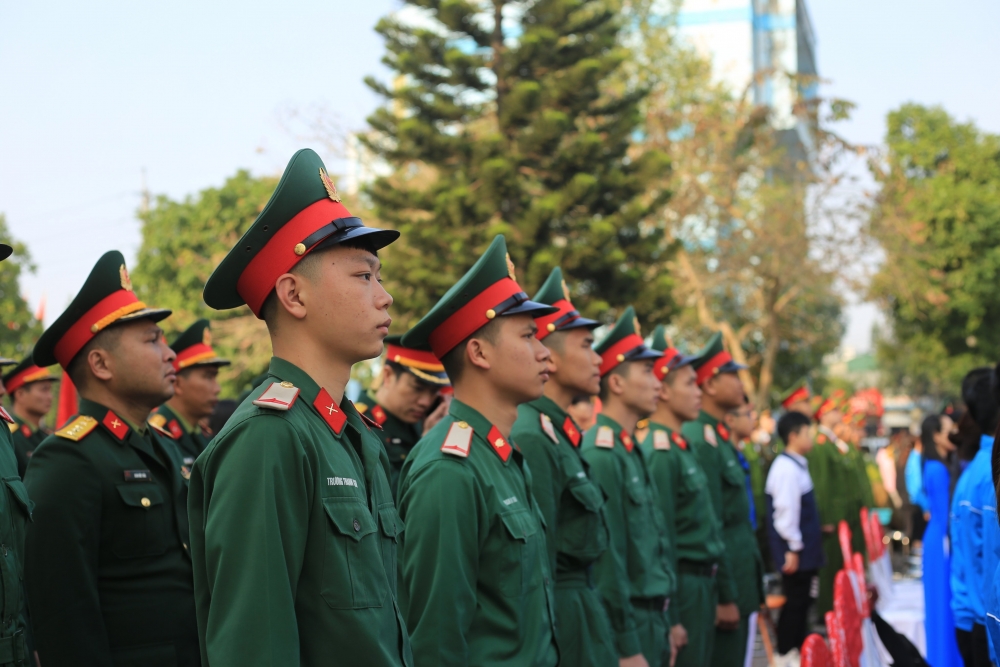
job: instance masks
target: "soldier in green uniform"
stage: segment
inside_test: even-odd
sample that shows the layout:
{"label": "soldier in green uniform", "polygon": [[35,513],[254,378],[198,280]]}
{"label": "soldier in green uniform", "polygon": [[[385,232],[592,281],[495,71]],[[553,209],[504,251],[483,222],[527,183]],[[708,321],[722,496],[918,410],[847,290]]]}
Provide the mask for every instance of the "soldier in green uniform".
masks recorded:
{"label": "soldier in green uniform", "polygon": [[721,528],[710,497],[706,477],[699,460],[681,433],[682,424],[697,419],[701,408],[701,393],[692,364],[698,360],[697,356],[682,355],[668,344],[663,326],[658,326],[652,336],[651,348],[665,354],[654,363],[654,373],[661,381],[658,405],[649,422],[649,431],[642,444],[672,538],[678,583],[672,615],[675,622],[671,637],[686,642],[679,649],[676,664],[682,667],[703,667],[711,663],[717,607],[720,602],[729,603],[736,599],[736,592],[724,553]]}
{"label": "soldier in green uniform", "polygon": [[211,416],[221,391],[217,378],[220,366],[230,365],[230,361],[219,357],[211,346],[211,332],[208,320],[200,319],[183,332],[170,346],[177,356],[174,365],[177,375],[174,395],[150,417],[150,423],[170,434],[181,452],[184,464],[189,470],[198,456],[207,446],[211,439],[211,434],[203,424],[204,420]]}
{"label": "soldier in green uniform", "polygon": [[413,665],[407,633],[397,602],[396,547],[401,528],[389,486],[389,463],[372,423],[362,419],[344,393],[353,363],[379,356],[391,321],[387,311],[393,300],[381,286],[378,250],[397,238],[398,232],[369,228],[346,210],[318,155],[306,148],[294,154],[266,207],[210,277],[203,295],[208,306],[221,310],[245,305],[267,325],[274,352],[266,382],[254,389],[198,458],[192,471],[189,507],[198,628],[204,663],[213,667],[266,665],[309,666],[337,664],[375,666]]}
{"label": "soldier in green uniform", "polygon": [[751,505],[746,460],[730,441],[730,432],[722,421],[725,413],[743,405],[745,393],[737,371],[746,367],[735,362],[723,346],[721,334],[715,333],[693,364],[696,374],[696,380],[703,393],[703,407],[697,419],[683,424],[682,433],[699,460],[706,475],[712,504],[722,524],[722,534],[725,550],[723,567],[729,572],[735,587],[735,599],[727,603],[722,596],[717,612],[717,631],[711,663],[714,667],[741,667],[744,663],[748,643],[750,615],[758,611],[763,601],[763,567],[753,525],[755,511]]}
{"label": "soldier in green uniform", "polygon": [[400,513],[407,526],[401,540],[402,602],[418,667],[469,666],[551,667],[558,663],[552,584],[541,513],[532,491],[529,468],[510,436],[519,404],[540,398],[547,375],[548,351],[537,339],[534,317],[552,313],[554,308],[531,301],[518,285],[503,236],[497,236],[475,264],[401,340],[405,347],[433,352],[442,362],[455,391],[448,415],[421,439],[403,465],[398,492]]}
{"label": "soldier in green uniform", "polygon": [[382,427],[378,434],[381,438],[389,459],[391,470],[390,484],[395,498],[399,474],[405,460],[420,437],[446,415],[450,398],[442,397],[441,390],[451,385],[440,361],[432,353],[403,347],[400,343],[401,336],[390,336],[385,339],[386,352],[385,361],[377,387],[366,392],[355,403],[357,410]]}
{"label": "soldier in green uniform", "polygon": [[187,485],[180,456],[172,441],[147,427],[149,412],[172,394],[175,377],[173,352],[167,345],[157,323],[171,312],[148,307],[135,296],[121,253],[112,250],[100,258],[81,289],[64,313],[44,332],[33,350],[33,362],[43,368],[59,362],[81,394],[78,416],[37,446],[29,464],[24,483],[36,506],[27,534],[25,580],[35,644],[42,664],[51,667],[90,665],[200,665],[187,520]]}
{"label": "soldier in green uniform", "polygon": [[607,497],[606,513],[611,539],[609,548],[596,563],[597,585],[610,615],[621,665],[660,665],[664,654],[670,652],[668,610],[676,584],[668,531],[645,456],[633,439],[636,423],[655,411],[660,383],[653,373],[654,362],[663,355],[646,347],[640,335],[634,309],[629,306],[608,334],[594,348],[602,358],[600,396],[604,407],[593,427],[587,431],[582,448],[583,457],[590,464],[592,477],[602,488]]}
{"label": "soldier in green uniform", "polygon": [[558,311],[536,319],[538,330],[537,336],[550,351],[550,375],[542,397],[520,406],[511,437],[521,449],[532,473],[532,489],[545,521],[550,568],[555,574],[555,591],[557,630],[562,664],[582,667],[618,665],[618,655],[609,618],[594,584],[591,566],[608,546],[608,532],[603,513],[604,498],[602,492],[590,479],[587,464],[580,454],[582,432],[566,411],[575,397],[597,395],[600,384],[600,358],[593,350],[593,330],[600,322],[582,317],[573,305],[560,268],[556,267],[534,297],[534,301],[556,307]]}
{"label": "soldier in green uniform", "polygon": [[53,400],[53,384],[59,379],[47,369],[36,366],[29,355],[3,376],[3,383],[10,397],[11,403],[11,414],[16,423],[10,425],[18,466],[19,475],[23,478],[29,461],[35,448],[52,432],[41,423],[51,408]]}

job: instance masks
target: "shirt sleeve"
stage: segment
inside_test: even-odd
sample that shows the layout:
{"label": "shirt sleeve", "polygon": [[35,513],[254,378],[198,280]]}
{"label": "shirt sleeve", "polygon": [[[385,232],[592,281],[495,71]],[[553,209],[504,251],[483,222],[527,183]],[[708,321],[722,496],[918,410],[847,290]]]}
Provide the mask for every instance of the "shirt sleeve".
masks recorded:
{"label": "shirt sleeve", "polygon": [[[773,513],[772,523],[776,531],[788,544],[790,550],[794,552],[802,551],[803,545],[800,526],[801,504],[801,494],[794,465],[781,459],[785,457],[779,457],[772,466],[767,479],[766,487],[767,493],[771,496]],[[780,554],[773,554],[776,561]]]}
{"label": "shirt sleeve", "polygon": [[511,436],[520,448],[529,468],[532,481],[531,492],[542,514],[546,527],[547,545],[551,572],[556,572],[557,532],[558,505],[563,483],[556,444],[547,437],[540,434],[519,432]]}

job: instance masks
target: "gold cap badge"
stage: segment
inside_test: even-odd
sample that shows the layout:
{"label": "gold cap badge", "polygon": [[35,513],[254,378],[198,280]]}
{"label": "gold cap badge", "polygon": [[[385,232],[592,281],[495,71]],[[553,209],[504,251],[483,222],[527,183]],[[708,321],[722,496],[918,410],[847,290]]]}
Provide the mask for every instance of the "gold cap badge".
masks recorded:
{"label": "gold cap badge", "polygon": [[571,301],[571,297],[570,292],[565,280],[561,280],[561,284],[564,297],[567,301]]}
{"label": "gold cap badge", "polygon": [[341,202],[341,198],[332,180],[324,169],[320,167],[319,174],[329,197],[333,201],[339,203]]}
{"label": "gold cap badge", "polygon": [[509,252],[506,255],[506,260],[508,271],[509,277],[516,282],[515,266],[510,257]]}
{"label": "gold cap badge", "polygon": [[204,345],[210,346],[212,342],[212,337],[210,329],[207,326],[203,331],[203,336],[202,341]]}
{"label": "gold cap badge", "polygon": [[120,280],[122,289],[129,291],[133,291],[133,287],[126,267],[123,263],[120,267]]}

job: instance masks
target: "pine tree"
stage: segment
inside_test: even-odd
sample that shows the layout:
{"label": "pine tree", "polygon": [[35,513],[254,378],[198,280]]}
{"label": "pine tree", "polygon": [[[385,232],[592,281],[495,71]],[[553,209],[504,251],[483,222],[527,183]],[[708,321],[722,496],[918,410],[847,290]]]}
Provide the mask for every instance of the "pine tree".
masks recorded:
{"label": "pine tree", "polygon": [[361,136],[362,143],[390,169],[366,188],[374,213],[380,221],[402,231],[402,239],[386,249],[385,275],[396,301],[394,313],[404,326],[422,315],[468,268],[496,233],[504,233],[522,285],[530,294],[557,263],[562,266],[574,291],[574,303],[591,316],[613,317],[612,309],[634,302],[642,317],[666,318],[672,311],[671,282],[666,274],[649,275],[653,260],[671,250],[651,215],[664,204],[668,194],[647,185],[669,167],[663,154],[652,150],[635,157],[630,143],[641,122],[640,104],[646,91],[628,85],[622,64],[628,54],[621,44],[621,21],[603,0],[479,1],[469,0],[410,0],[402,11],[380,21],[376,29],[387,42],[384,63],[396,73],[391,87],[369,77],[365,82],[387,100],[369,119],[372,131]]}

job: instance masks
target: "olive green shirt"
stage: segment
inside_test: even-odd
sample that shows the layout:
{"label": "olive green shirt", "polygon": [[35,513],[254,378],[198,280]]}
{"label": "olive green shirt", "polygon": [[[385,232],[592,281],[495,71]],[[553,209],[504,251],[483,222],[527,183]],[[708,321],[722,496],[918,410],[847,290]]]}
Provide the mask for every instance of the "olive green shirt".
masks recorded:
{"label": "olive green shirt", "polygon": [[25,579],[35,646],[45,667],[139,664],[155,667],[200,665],[187,520],[187,488],[179,453],[171,440],[161,437],[143,424],[140,432],[104,406],[81,399],[79,417],[49,437],[33,453],[24,482],[37,507],[27,533]]}
{"label": "olive green shirt", "polygon": [[9,413],[15,423],[8,424],[11,433],[15,456],[17,460],[18,474],[23,478],[34,450],[45,438],[49,436],[50,432],[42,428],[36,429],[12,412]]}
{"label": "olive green shirt", "polygon": [[373,393],[369,391],[361,395],[355,405],[359,413],[364,414],[378,425],[381,430],[374,431],[382,441],[387,454],[390,466],[390,483],[394,498],[397,498],[398,481],[404,462],[412,449],[421,437],[422,423],[411,424],[403,421],[377,403]]}
{"label": "olive green shirt", "polygon": [[181,453],[184,465],[190,469],[196,459],[208,445],[211,439],[198,425],[191,426],[178,414],[171,409],[168,404],[160,405],[150,418],[150,422],[158,426],[168,433],[174,441]]}
{"label": "olive green shirt", "polygon": [[28,665],[28,650],[25,643],[26,623],[25,619],[26,607],[23,585],[25,557],[25,531],[32,518],[33,503],[29,500],[27,491],[18,473],[18,466],[10,430],[1,427],[12,423],[4,419],[0,424],[0,431],[6,431],[0,438],[5,440],[5,445],[0,447],[0,477],[3,483],[3,491],[0,495],[0,576],[3,594],[0,611],[0,665]]}
{"label": "olive green shirt", "polygon": [[[530,471],[520,452],[480,413],[456,399],[451,402],[449,414],[421,439],[403,465],[398,493],[400,513],[407,526],[401,540],[402,604],[410,631],[416,667],[459,666],[551,667],[559,662],[554,629],[554,608],[545,536],[540,511],[532,492]],[[441,449],[450,442],[452,454]]]}
{"label": "olive green shirt", "polygon": [[[271,359],[269,378],[246,398],[195,464],[191,478],[190,518],[198,629],[201,640],[203,664],[213,667],[266,665],[315,666],[335,664],[377,666],[413,665],[408,636],[396,599],[396,543],[401,527],[388,485],[388,463],[380,442],[346,398],[338,405],[305,371],[277,357]],[[287,410],[256,406],[252,402],[280,382],[291,383],[299,392]]]}
{"label": "olive green shirt", "polygon": [[625,433],[621,426],[603,414],[599,414],[594,426],[586,432],[581,449],[584,459],[589,463],[592,478],[603,490],[607,498],[605,511],[611,539],[609,548],[598,560],[596,566],[597,585],[605,602],[616,637],[620,658],[635,655],[642,650],[632,600],[669,599],[676,589],[676,578],[671,562],[671,548],[665,519],[659,507],[660,502],[641,449],[637,446],[626,447]]}

